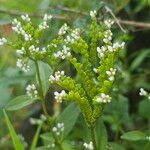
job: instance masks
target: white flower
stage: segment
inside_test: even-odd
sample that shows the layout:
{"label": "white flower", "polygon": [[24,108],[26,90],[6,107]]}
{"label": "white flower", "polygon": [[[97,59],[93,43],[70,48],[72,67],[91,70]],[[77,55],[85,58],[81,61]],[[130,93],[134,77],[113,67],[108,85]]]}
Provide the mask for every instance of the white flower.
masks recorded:
{"label": "white flower", "polygon": [[37,46],[37,48],[33,45],[32,44],[29,48],[29,49],[32,55],[34,52],[39,52],[39,48]]}
{"label": "white flower", "polygon": [[146,139],[150,141],[150,136],[146,136]]}
{"label": "white flower", "polygon": [[58,33],[58,35],[62,35],[66,34],[66,33],[68,29],[68,27],[66,23],[60,28],[60,29]]}
{"label": "white flower", "polygon": [[114,21],[110,19],[106,20],[104,22],[107,28],[111,28],[111,27],[114,23]]}
{"label": "white flower", "polygon": [[65,91],[63,89],[60,93],[56,91],[55,93],[54,91],[55,99],[56,101],[61,103],[63,98],[63,97],[67,95]]}
{"label": "white flower", "polygon": [[19,49],[16,51],[18,55],[21,55],[25,54],[25,48],[23,47],[20,49]]}
{"label": "white flower", "polygon": [[21,59],[18,59],[16,63],[16,66],[20,68],[25,72],[29,71],[29,67],[28,64]]}
{"label": "white flower", "polygon": [[52,130],[58,137],[61,133],[62,131],[63,133],[64,129],[64,123],[57,123],[57,125],[52,128]]}
{"label": "white flower", "polygon": [[113,47],[114,51],[118,49],[119,48],[123,49],[125,45],[125,42],[119,43],[117,42],[113,44]]}
{"label": "white flower", "polygon": [[105,55],[104,54],[106,50],[106,47],[102,46],[101,48],[97,47],[98,56],[99,58],[103,58]]}
{"label": "white flower", "polygon": [[110,103],[111,101],[111,97],[110,96],[103,93],[101,93],[101,95],[95,99],[96,102],[101,103]]}
{"label": "white flower", "polygon": [[97,14],[96,10],[92,10],[94,11],[90,11],[90,14],[91,18],[94,18]]}
{"label": "white flower", "polygon": [[30,22],[31,20],[28,14],[24,14],[26,15],[21,15],[22,20],[27,21],[25,22]]}
{"label": "white flower", "polygon": [[85,143],[82,145],[88,150],[94,150],[93,143],[91,141],[89,144]]}
{"label": "white flower", "polygon": [[98,73],[98,69],[97,68],[93,68],[93,71],[96,73]]}
{"label": "white flower", "polygon": [[36,98],[38,96],[38,92],[34,84],[30,84],[32,85],[28,85],[26,88],[26,93],[29,97],[34,98]]}
{"label": "white flower", "polygon": [[69,37],[68,35],[64,41],[67,43],[73,43],[79,39],[80,37],[80,33],[79,35],[80,30],[78,28],[74,30],[73,30],[71,34],[70,35]]}
{"label": "white flower", "polygon": [[3,44],[7,43],[7,39],[3,37],[4,38],[0,38],[0,46],[5,45]]}
{"label": "white flower", "polygon": [[32,40],[32,36],[30,34],[26,34],[26,32],[24,35],[25,41],[31,41]]}
{"label": "white flower", "polygon": [[43,21],[39,26],[40,31],[41,30],[49,28],[49,26],[47,22],[49,21],[47,20],[51,20],[52,16],[50,15],[45,14],[43,20]]}
{"label": "white flower", "polygon": [[64,60],[66,58],[70,57],[71,55],[70,50],[69,52],[70,48],[68,46],[67,48],[64,44],[62,51],[57,51],[59,52],[54,53],[54,57],[56,58],[60,58]]}
{"label": "white flower", "polygon": [[52,19],[52,15],[45,14],[43,20],[46,21],[51,20]]}
{"label": "white flower", "polygon": [[33,118],[29,118],[29,122],[31,125],[35,125],[36,123],[35,119]]}
{"label": "white flower", "polygon": [[140,88],[140,90],[139,95],[142,96],[147,96],[148,95],[147,91],[146,91],[142,88]]}
{"label": "white flower", "polygon": [[111,31],[112,30],[106,30],[104,33],[104,37],[103,42],[107,44],[108,43],[112,40],[112,35],[113,35]]}
{"label": "white flower", "polygon": [[107,73],[106,74],[109,76],[109,80],[112,81],[114,80],[114,77],[116,73],[116,69],[110,68],[110,70],[105,72]]}
{"label": "white flower", "polygon": [[56,74],[54,76],[52,75],[50,76],[49,81],[54,82],[52,81],[57,81],[55,82],[60,81],[60,79],[63,75],[64,77],[64,71],[58,71],[54,73]]}

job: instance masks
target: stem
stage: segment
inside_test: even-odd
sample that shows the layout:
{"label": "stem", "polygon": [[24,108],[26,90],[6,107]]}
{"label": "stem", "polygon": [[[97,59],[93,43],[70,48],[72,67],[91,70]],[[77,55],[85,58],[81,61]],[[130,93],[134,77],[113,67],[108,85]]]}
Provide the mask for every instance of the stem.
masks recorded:
{"label": "stem", "polygon": [[[48,113],[46,106],[46,102],[43,91],[42,87],[42,83],[41,79],[40,74],[38,63],[36,60],[34,61],[35,63],[37,74],[39,84],[41,99],[42,97],[42,108],[47,120],[47,122],[50,128],[50,131],[52,129],[51,124],[51,119]],[[60,150],[64,150],[62,147],[61,143],[59,141],[54,133],[52,131],[52,135],[55,140],[56,145],[58,146]]]}
{"label": "stem", "polygon": [[96,139],[95,138],[94,127],[93,126],[88,129],[90,129],[90,133],[93,145],[94,149],[95,150],[97,150]]}

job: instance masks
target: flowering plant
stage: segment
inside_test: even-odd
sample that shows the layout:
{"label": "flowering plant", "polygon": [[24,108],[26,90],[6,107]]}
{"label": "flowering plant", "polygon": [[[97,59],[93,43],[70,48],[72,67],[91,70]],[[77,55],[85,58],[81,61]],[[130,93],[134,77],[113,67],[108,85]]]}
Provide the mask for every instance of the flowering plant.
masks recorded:
{"label": "flowering plant", "polygon": [[[113,35],[111,28],[113,24],[112,20],[108,19],[99,24],[96,17],[97,13],[96,11],[91,11],[90,14],[92,21],[86,32],[83,32],[79,29],[71,29],[66,23],[61,27],[56,38],[51,41],[48,45],[42,47],[41,40],[42,34],[49,26],[49,22],[53,16],[45,14],[43,21],[38,27],[34,27],[28,15],[21,15],[22,23],[16,19],[12,22],[13,26],[12,28],[16,33],[18,38],[15,43],[8,42],[5,38],[0,38],[0,45],[7,44],[16,49],[18,59],[16,65],[25,72],[27,72],[31,69],[30,62],[31,61],[35,64],[37,77],[37,84],[31,84],[26,87],[26,93],[28,98],[32,99],[31,102],[37,100],[41,101],[44,114],[41,118],[41,120],[36,120],[32,118],[29,120],[33,124],[40,124],[40,128],[43,124],[47,124],[51,133],[52,143],[46,146],[53,148],[56,147],[61,150],[65,149],[63,145],[64,138],[59,138],[68,126],[63,122],[58,122],[54,117],[50,116],[47,110],[46,99],[46,95],[49,85],[57,85],[63,90],[54,92],[54,98],[58,104],[64,101],[69,101],[77,103],[80,109],[90,133],[91,137],[91,142],[82,144],[86,149],[93,150],[98,150],[100,143],[96,142],[94,131],[95,123],[101,115],[102,117],[104,106],[111,102],[111,90],[114,84],[117,69],[115,66],[120,50],[124,48],[125,42],[121,43],[113,39]],[[49,67],[47,70],[51,69],[53,73],[49,73],[49,79],[46,83],[47,87],[43,86],[43,82],[41,75],[42,72],[38,62],[41,62]],[[70,64],[70,66],[75,68],[76,76],[74,76],[63,70],[59,70],[58,65],[63,62],[66,62],[66,64]],[[32,150],[37,144],[33,144],[31,148]],[[6,112],[4,111],[5,116],[7,117]],[[5,109],[10,109],[9,106]]]}

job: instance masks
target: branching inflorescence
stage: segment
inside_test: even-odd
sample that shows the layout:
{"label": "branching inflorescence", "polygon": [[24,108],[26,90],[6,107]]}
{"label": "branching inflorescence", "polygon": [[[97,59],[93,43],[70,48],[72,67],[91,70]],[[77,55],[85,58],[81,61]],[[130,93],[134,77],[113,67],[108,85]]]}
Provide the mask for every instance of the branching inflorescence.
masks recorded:
{"label": "branching inflorescence", "polygon": [[[23,23],[14,18],[12,29],[17,33],[18,37],[18,42],[14,46],[17,50],[17,54],[18,58],[17,62],[17,66],[26,72],[30,70],[29,61],[30,59],[34,62],[41,61],[50,65],[54,70],[54,67],[56,71],[56,65],[64,61],[70,62],[70,63],[76,70],[77,74],[77,78],[75,80],[73,77],[65,75],[65,71],[61,70],[54,72],[54,74],[50,76],[49,80],[50,84],[56,84],[63,88],[61,92],[55,90],[54,94],[56,101],[61,103],[65,100],[76,102],[79,105],[86,122],[89,129],[93,128],[96,121],[102,114],[103,109],[106,104],[111,102],[112,99],[110,95],[113,84],[115,80],[115,75],[117,71],[115,67],[115,63],[118,56],[119,51],[124,48],[125,42],[120,43],[113,40],[113,34],[111,30],[112,24],[113,26],[113,21],[109,19],[104,21],[99,24],[97,21],[96,16],[97,15],[96,11],[91,11],[90,13],[92,20],[92,22],[89,28],[87,28],[88,39],[84,39],[81,35],[80,29],[71,29],[66,23],[61,27],[58,33],[58,37],[50,42],[46,47],[42,47],[40,41],[43,31],[49,27],[48,21],[52,18],[50,15],[45,15],[41,24],[36,28],[33,25],[28,15],[21,16]],[[27,87],[27,94],[32,97],[39,95],[37,90],[34,84]],[[0,45],[10,43],[4,38],[0,38]],[[93,144],[91,143],[89,144],[85,144],[84,146],[90,149],[93,149]]]}

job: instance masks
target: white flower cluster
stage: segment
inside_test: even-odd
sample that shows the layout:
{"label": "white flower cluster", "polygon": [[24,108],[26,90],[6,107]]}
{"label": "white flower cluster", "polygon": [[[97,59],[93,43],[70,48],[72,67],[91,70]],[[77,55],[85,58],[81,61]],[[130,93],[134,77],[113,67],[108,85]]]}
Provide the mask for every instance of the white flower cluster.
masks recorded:
{"label": "white flower cluster", "polygon": [[104,46],[100,47],[102,48],[98,47],[97,48],[98,56],[99,58],[103,58],[105,55],[104,54],[106,50],[106,47]]}
{"label": "white flower cluster", "polygon": [[52,18],[52,16],[50,15],[45,14],[43,20],[43,21],[39,26],[40,31],[41,30],[49,28],[48,21],[49,20],[53,19]]}
{"label": "white flower cluster", "polygon": [[46,116],[42,114],[40,115],[40,119],[36,119],[31,117],[30,119],[29,117],[29,122],[31,125],[40,124],[44,122],[45,120],[46,122]]}
{"label": "white flower cluster", "polygon": [[55,143],[51,143],[53,144],[49,144],[48,143],[47,148],[54,148],[55,147]]}
{"label": "white flower cluster", "polygon": [[98,73],[98,69],[97,68],[93,68],[93,71],[96,73]]}
{"label": "white flower cluster", "polygon": [[114,77],[116,73],[116,69],[110,68],[110,70],[108,71],[106,71],[106,73],[109,77],[110,82],[111,81],[114,81]]}
{"label": "white flower cluster", "polygon": [[21,22],[20,22],[16,19],[14,19],[12,23],[13,25],[12,30],[19,34],[22,34],[20,35],[24,36],[25,41],[28,41],[33,39],[31,35],[26,33],[22,27]]}
{"label": "white flower cluster", "polygon": [[68,95],[67,94],[63,89],[60,93],[56,91],[57,92],[54,92],[55,97],[54,97],[57,102],[61,103],[64,96]]}
{"label": "white flower cluster", "polygon": [[31,45],[29,48],[30,53],[33,54],[35,52],[39,52],[39,47],[36,48],[34,45]]}
{"label": "white flower cluster", "polygon": [[100,93],[102,94],[98,97],[97,97],[95,101],[101,103],[110,103],[111,101],[111,97],[110,96],[103,93]]}
{"label": "white flower cluster", "polygon": [[26,93],[29,97],[34,98],[36,98],[38,96],[38,92],[34,84],[30,84],[32,85],[28,85],[26,88]]}
{"label": "white flower cluster", "polygon": [[91,141],[89,144],[85,143],[82,145],[88,150],[94,150],[93,143]]}
{"label": "white flower cluster", "polygon": [[107,28],[111,28],[111,27],[114,23],[114,21],[110,19],[106,20],[104,22]]}
{"label": "white flower cluster", "polygon": [[57,123],[57,125],[56,126],[52,128],[52,130],[58,137],[61,133],[62,132],[64,131],[64,123]]}
{"label": "white flower cluster", "polygon": [[66,58],[70,57],[71,56],[71,52],[69,51],[70,49],[71,48],[67,47],[64,45],[62,50],[55,53],[54,54],[55,59],[56,58],[60,58],[64,60]]}
{"label": "white flower cluster", "polygon": [[107,44],[108,43],[112,40],[112,35],[113,35],[111,31],[112,30],[106,30],[104,33],[104,37],[103,42]]}
{"label": "white flower cluster", "polygon": [[28,72],[29,70],[29,65],[26,63],[28,62],[26,62],[21,59],[17,59],[16,66],[22,69],[24,72]]}
{"label": "white flower cluster", "polygon": [[68,27],[66,23],[60,28],[60,29],[58,33],[58,35],[62,35],[66,34],[66,33],[68,29]]}
{"label": "white flower cluster", "polygon": [[22,55],[25,54],[25,48],[23,46],[21,49],[17,49],[17,51],[16,51],[18,55]]}
{"label": "white flower cluster", "polygon": [[22,20],[27,21],[25,22],[30,22],[31,20],[28,14],[24,14],[26,15],[21,15]]}
{"label": "white flower cluster", "polygon": [[79,30],[80,31],[77,27],[77,29],[73,30],[70,36],[66,36],[66,39],[64,41],[67,43],[73,43],[80,38]]}
{"label": "white flower cluster", "polygon": [[145,89],[141,88],[140,89],[139,95],[142,96],[147,96],[150,101],[150,93],[148,93]]}
{"label": "white flower cluster", "polygon": [[97,14],[96,10],[92,10],[94,11],[90,11],[90,14],[91,18],[94,18]]}
{"label": "white flower cluster", "polygon": [[64,71],[59,71],[55,72],[54,76],[52,75],[50,75],[49,81],[51,82],[55,81],[56,82],[60,81],[60,79],[63,75],[64,77]]}
{"label": "white flower cluster", "polygon": [[7,39],[3,37],[4,38],[0,38],[0,46],[5,45],[3,44],[7,43]]}
{"label": "white flower cluster", "polygon": [[150,140],[150,136],[146,136],[146,138],[149,142]]}

